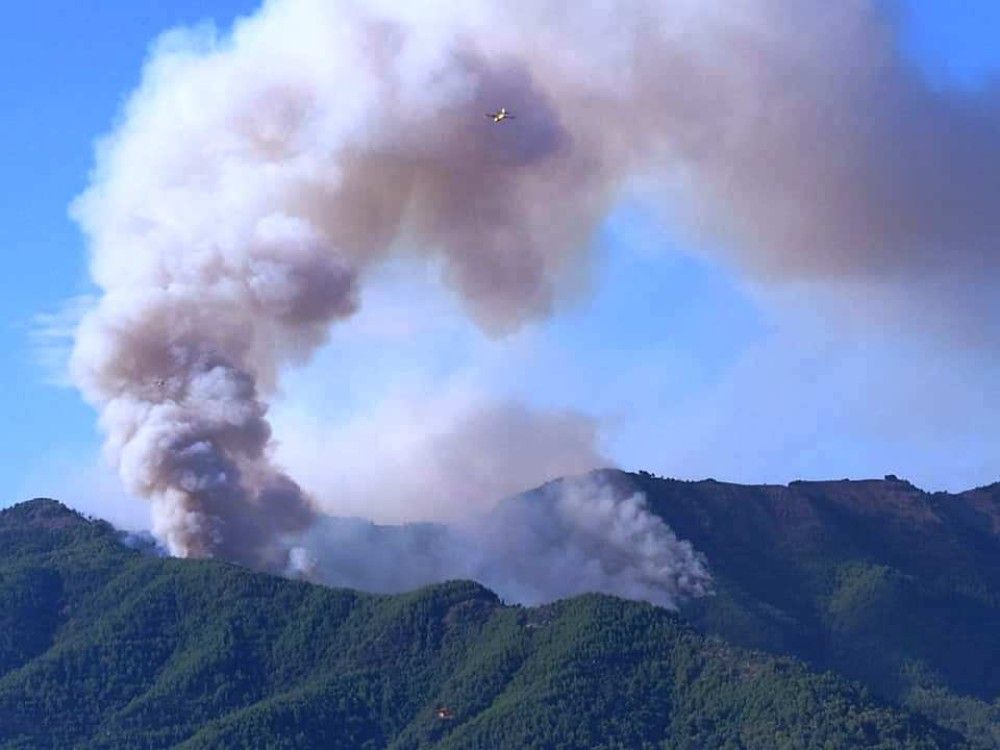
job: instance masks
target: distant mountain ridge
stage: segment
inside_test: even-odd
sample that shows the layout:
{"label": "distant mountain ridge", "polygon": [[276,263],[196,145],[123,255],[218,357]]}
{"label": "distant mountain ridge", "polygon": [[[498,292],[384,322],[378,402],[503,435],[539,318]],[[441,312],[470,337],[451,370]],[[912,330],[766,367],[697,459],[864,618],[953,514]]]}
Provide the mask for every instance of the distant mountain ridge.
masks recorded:
{"label": "distant mountain ridge", "polygon": [[592,594],[537,608],[508,607],[475,583],[452,582],[393,597],[326,588],[255,573],[222,562],[160,559],[128,547],[109,524],[83,518],[55,502],[40,499],[0,512],[0,748],[286,747],[291,748],[595,748],[599,747],[730,748],[947,748],[968,746],[956,732],[875,699],[864,689],[830,674],[814,674],[793,660],[743,650],[698,633],[675,614],[647,605]]}
{"label": "distant mountain ridge", "polygon": [[[707,558],[715,583],[716,595],[689,601],[680,613],[700,630],[742,646],[798,657],[820,670],[830,669],[863,682],[885,698],[903,703],[961,731],[985,748],[1000,747],[1000,483],[957,494],[925,492],[894,476],[882,480],[802,482],[779,485],[746,486],[706,480],[695,483],[604,469],[591,477],[616,487],[622,496],[642,491],[652,511]],[[514,512],[521,502],[542,502],[558,494],[560,480],[508,501],[506,512]]]}

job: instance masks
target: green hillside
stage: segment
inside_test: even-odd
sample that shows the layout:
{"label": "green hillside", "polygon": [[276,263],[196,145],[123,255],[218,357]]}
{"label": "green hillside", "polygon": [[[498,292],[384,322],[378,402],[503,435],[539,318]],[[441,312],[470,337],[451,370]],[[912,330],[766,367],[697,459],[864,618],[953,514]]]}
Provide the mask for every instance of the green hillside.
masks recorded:
{"label": "green hillside", "polygon": [[[963,748],[957,735],[911,713],[882,704],[857,685],[810,672],[794,661],[741,650],[699,634],[671,612],[592,594],[534,610],[506,605],[476,583],[454,582],[394,597],[330,589],[253,573],[227,564],[151,558],[121,544],[110,525],[83,519],[53,501],[31,501],[0,514],[0,748],[272,747],[277,748]],[[453,717],[437,718],[435,707],[445,705]]]}
{"label": "green hillside", "polygon": [[[832,670],[867,685],[879,697],[905,705],[959,731],[983,749],[1000,747],[1000,484],[959,494],[926,493],[901,480],[794,482],[788,486],[744,486],[712,481],[686,482],[606,470],[593,476],[626,494],[642,490],[652,510],[707,557],[716,585],[716,595],[687,602],[680,613],[701,631],[720,636],[729,643],[802,659],[818,670]],[[555,483],[509,502],[513,511],[520,502],[545,502],[559,486]]]}

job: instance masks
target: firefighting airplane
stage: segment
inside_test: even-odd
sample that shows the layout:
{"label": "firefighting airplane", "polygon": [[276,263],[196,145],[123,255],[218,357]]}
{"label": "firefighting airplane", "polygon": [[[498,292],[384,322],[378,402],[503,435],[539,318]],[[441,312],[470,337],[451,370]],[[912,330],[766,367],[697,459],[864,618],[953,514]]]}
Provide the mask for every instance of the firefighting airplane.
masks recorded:
{"label": "firefighting airplane", "polygon": [[510,119],[515,119],[514,115],[506,111],[505,107],[501,107],[497,112],[484,115],[488,118],[492,118],[494,123],[500,123],[505,120]]}

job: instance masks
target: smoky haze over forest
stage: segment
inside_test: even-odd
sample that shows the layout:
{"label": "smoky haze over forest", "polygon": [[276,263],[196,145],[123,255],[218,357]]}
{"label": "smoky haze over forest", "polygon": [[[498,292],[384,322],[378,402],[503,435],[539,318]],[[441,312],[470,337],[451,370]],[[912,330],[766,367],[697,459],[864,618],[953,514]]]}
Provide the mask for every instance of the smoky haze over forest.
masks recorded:
{"label": "smoky haze over forest", "polygon": [[[115,129],[100,143],[93,180],[72,208],[90,243],[92,276],[102,293],[79,327],[72,362],[73,379],[99,411],[108,453],[129,492],[152,501],[155,531],[176,555],[220,557],[274,570],[316,570],[330,556],[301,542],[319,537],[337,498],[312,497],[275,461],[268,412],[283,367],[307,362],[337,324],[357,314],[365,286],[382,265],[400,257],[434,263],[468,315],[488,336],[503,336],[550,314],[560,299],[593,283],[589,240],[625,189],[638,186],[652,208],[675,205],[686,228],[746,276],[763,283],[833,280],[872,285],[904,321],[934,313],[957,339],[988,340],[1000,320],[992,294],[969,294],[998,272],[1000,112],[995,86],[973,94],[932,91],[899,53],[897,24],[870,0],[811,7],[793,0],[725,2],[616,2],[567,14],[562,2],[376,3],[275,0],[222,35],[205,28],[168,33],[156,45]],[[462,497],[443,485],[461,484],[479,455],[492,462],[480,475],[504,478],[481,482],[472,525],[501,494],[607,463],[590,417],[495,399],[464,414],[411,469],[433,496]],[[707,579],[697,555],[645,510],[641,498],[610,498],[596,486],[562,501],[553,545],[536,542],[537,525],[505,527],[548,566],[615,557],[614,574],[602,563],[595,587],[668,603],[704,591]],[[518,115],[509,128],[482,120],[500,101]],[[617,555],[624,540],[638,540],[627,557]],[[839,311],[847,318],[859,302],[852,296]]]}

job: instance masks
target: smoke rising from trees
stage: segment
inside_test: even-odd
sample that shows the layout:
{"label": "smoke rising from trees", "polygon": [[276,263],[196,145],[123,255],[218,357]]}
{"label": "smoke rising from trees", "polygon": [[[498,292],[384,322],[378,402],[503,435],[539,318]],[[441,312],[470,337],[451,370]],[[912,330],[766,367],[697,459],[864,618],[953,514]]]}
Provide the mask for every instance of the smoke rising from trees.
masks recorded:
{"label": "smoke rising from trees", "polygon": [[[72,367],[75,381],[100,412],[108,453],[130,491],[154,501],[155,530],[177,555],[214,555],[279,570],[288,565],[288,539],[315,526],[318,506],[275,461],[267,410],[282,368],[308,360],[336,323],[352,317],[371,271],[393,256],[422,257],[442,265],[443,278],[486,334],[502,335],[550,313],[559,296],[588,275],[588,241],[626,183],[641,179],[661,200],[677,201],[691,228],[723,239],[726,251],[746,273],[765,279],[935,280],[938,286],[998,271],[1000,124],[997,93],[959,94],[930,91],[897,51],[896,30],[871,0],[849,0],[822,7],[790,0],[614,2],[575,8],[549,1],[373,3],[321,0],[274,0],[223,36],[208,28],[171,32],[158,42],[115,130],[101,142],[92,182],[73,209],[90,242],[92,276],[103,294],[78,329]],[[564,423],[540,414],[535,423],[554,432],[532,445],[560,453],[548,466],[589,464],[599,452],[585,441],[565,456]],[[480,436],[525,419],[517,408],[485,410],[468,421]],[[518,120],[496,128],[482,116],[500,104],[517,113]]]}

